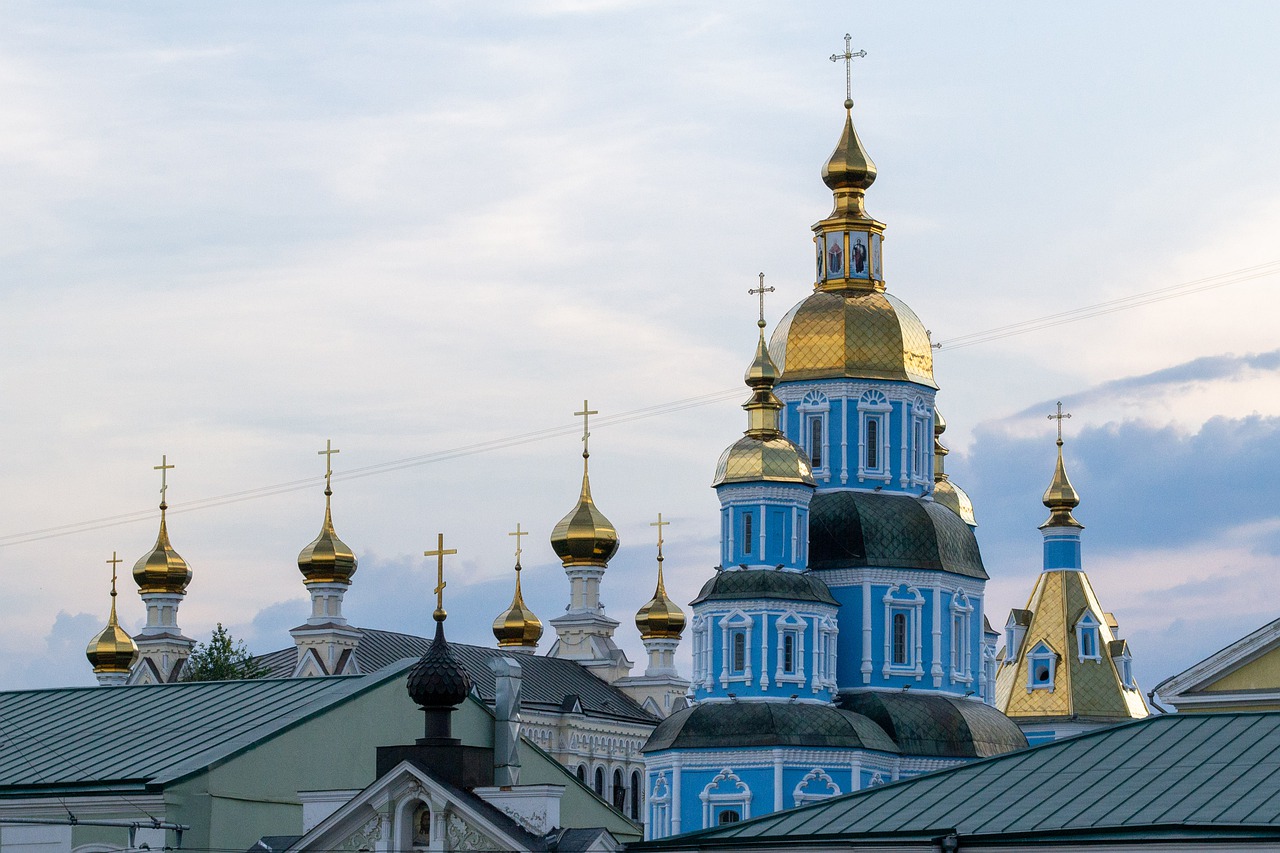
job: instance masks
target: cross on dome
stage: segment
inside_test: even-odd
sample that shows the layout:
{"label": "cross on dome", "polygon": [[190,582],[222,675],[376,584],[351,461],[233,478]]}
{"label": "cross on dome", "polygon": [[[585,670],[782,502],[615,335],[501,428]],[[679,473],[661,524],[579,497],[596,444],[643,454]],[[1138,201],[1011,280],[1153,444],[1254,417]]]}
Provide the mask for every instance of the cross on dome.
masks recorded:
{"label": "cross on dome", "polygon": [[759,287],[747,290],[749,295],[759,295],[759,314],[758,325],[762,330],[766,325],[764,314],[764,297],[765,293],[775,292],[775,288],[771,286],[765,287],[764,283],[765,273],[759,272]]}
{"label": "cross on dome", "polygon": [[317,455],[322,455],[326,457],[326,471],[325,475],[326,485],[326,494],[330,491],[332,471],[332,455],[339,453],[340,450],[331,448],[331,440],[326,439],[326,449],[321,451],[317,451]]}
{"label": "cross on dome", "polygon": [[517,523],[516,530],[507,534],[516,537],[517,544],[515,554],[517,572],[520,568],[520,559],[522,552],[521,541],[523,536],[530,535],[527,531],[522,531],[520,523]]}
{"label": "cross on dome", "polygon": [[671,524],[663,520],[661,511],[659,514],[656,522],[651,522],[650,525],[658,528],[658,537],[657,541],[658,553],[658,559],[662,560],[662,547],[664,543],[662,528]]}
{"label": "cross on dome", "polygon": [[161,471],[162,479],[162,484],[160,492],[161,496],[161,504],[164,505],[166,501],[167,483],[167,471],[175,468],[176,466],[167,463],[167,455],[162,455],[162,463],[158,466],[153,466],[153,470],[157,470]]}
{"label": "cross on dome", "polygon": [[116,587],[117,581],[117,566],[124,561],[119,559],[116,551],[113,550],[112,558],[106,561],[104,561],[112,565],[112,585],[111,594],[113,598],[117,595]]}
{"label": "cross on dome", "polygon": [[424,551],[424,557],[437,557],[437,585],[433,591],[437,596],[437,607],[433,614],[434,619],[438,622],[443,622],[447,615],[443,607],[443,591],[447,585],[443,575],[444,567],[444,557],[448,555],[457,555],[457,549],[444,549],[443,533],[439,533],[437,549],[432,551]]}
{"label": "cross on dome", "polygon": [[589,416],[599,414],[599,411],[589,409],[588,401],[584,398],[583,410],[573,415],[583,417],[583,435],[582,439],[584,447],[583,452],[584,458],[589,456],[589,439],[590,435],[589,428]]}
{"label": "cross on dome", "polygon": [[844,37],[845,43],[845,51],[841,54],[835,54],[831,55],[830,60],[834,62],[844,61],[846,65],[846,108],[852,108],[851,87],[851,72],[852,60],[855,58],[865,58],[867,54],[865,50],[854,52],[851,49],[851,34],[846,33]]}
{"label": "cross on dome", "polygon": [[1061,401],[1057,401],[1057,413],[1049,415],[1046,418],[1057,421],[1057,443],[1060,447],[1063,443],[1062,432],[1062,421],[1073,416],[1069,413],[1063,413],[1063,405]]}

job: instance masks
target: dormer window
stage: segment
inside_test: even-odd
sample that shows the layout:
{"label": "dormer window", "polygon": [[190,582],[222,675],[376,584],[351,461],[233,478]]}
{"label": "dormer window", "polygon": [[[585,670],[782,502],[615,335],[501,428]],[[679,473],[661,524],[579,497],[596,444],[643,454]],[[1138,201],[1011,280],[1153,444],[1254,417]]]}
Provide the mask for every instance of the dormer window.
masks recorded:
{"label": "dormer window", "polygon": [[1085,611],[1076,624],[1075,628],[1078,653],[1078,659],[1082,662],[1086,660],[1101,661],[1102,657],[1099,630],[1100,623],[1089,611]]}
{"label": "dormer window", "polygon": [[1027,655],[1028,671],[1027,691],[1046,690],[1052,692],[1055,688],[1056,666],[1058,657],[1056,652],[1043,641],[1039,641]]}
{"label": "dormer window", "polygon": [[1137,689],[1137,685],[1134,679],[1132,669],[1132,660],[1127,646],[1127,642],[1123,640],[1116,640],[1109,643],[1112,660],[1114,664],[1122,687],[1129,689]]}
{"label": "dormer window", "polygon": [[1032,613],[1024,610],[1012,610],[1005,626],[1006,650],[1004,660],[1005,664],[1011,664],[1017,661]]}

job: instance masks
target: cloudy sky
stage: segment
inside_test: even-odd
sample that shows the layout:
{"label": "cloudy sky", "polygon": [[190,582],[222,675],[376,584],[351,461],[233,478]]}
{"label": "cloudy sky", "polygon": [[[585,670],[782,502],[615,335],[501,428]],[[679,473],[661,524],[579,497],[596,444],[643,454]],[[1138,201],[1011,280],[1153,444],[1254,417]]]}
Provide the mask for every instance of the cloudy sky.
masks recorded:
{"label": "cloudy sky", "polygon": [[[1083,498],[1087,568],[1104,605],[1117,614],[1145,689],[1279,614],[1280,341],[1275,331],[1280,275],[1280,60],[1274,48],[1280,8],[1271,3],[1075,3],[510,2],[59,3],[7,0],[0,7],[0,561],[7,587],[0,688],[93,683],[82,648],[106,618],[111,551],[131,564],[154,542],[160,454],[172,461],[170,533],[195,574],[179,623],[200,639],[220,620],[258,652],[285,646],[307,607],[294,556],[321,524],[324,440],[335,442],[335,523],[361,561],[345,610],[356,624],[425,632],[431,606],[423,551],[440,531],[458,551],[448,591],[451,637],[489,643],[488,622],[509,600],[514,525],[526,528],[527,597],[544,620],[562,610],[568,587],[545,537],[576,499],[580,473],[577,411],[585,397],[601,412],[592,436],[593,491],[625,543],[605,579],[604,599],[634,660],[644,657],[630,617],[653,589],[653,518],[667,518],[668,583],[678,600],[689,601],[716,561],[717,503],[708,485],[718,453],[743,429],[741,373],[753,353],[756,273],[778,288],[767,311],[774,320],[811,289],[811,225],[831,208],[818,174],[843,122],[844,70],[827,59],[854,32],[856,124],[881,173],[867,205],[888,226],[886,279],[933,332],[952,477],[974,497],[988,572],[991,623],[1025,603],[1040,563],[1041,495],[1053,466],[1052,402],[1066,403],[1068,468]],[[968,336],[1096,305],[1120,308],[1014,335]],[[127,578],[119,602],[121,621],[137,629],[144,610]]]}

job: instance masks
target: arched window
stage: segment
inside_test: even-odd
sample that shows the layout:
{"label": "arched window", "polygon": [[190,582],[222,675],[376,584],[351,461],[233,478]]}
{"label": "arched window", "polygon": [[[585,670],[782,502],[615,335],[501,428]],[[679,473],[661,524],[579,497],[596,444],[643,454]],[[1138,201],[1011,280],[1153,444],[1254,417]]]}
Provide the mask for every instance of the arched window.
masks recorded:
{"label": "arched window", "polygon": [[603,798],[605,791],[605,777],[603,768],[597,767],[594,774],[594,787],[595,793]]}
{"label": "arched window", "polygon": [[641,779],[639,771],[633,771],[631,775],[630,798],[630,817],[635,820],[639,820],[641,816]]}
{"label": "arched window", "polygon": [[866,463],[865,467],[869,470],[874,470],[879,468],[879,459],[878,455],[879,445],[879,438],[878,431],[880,423],[878,419],[868,419],[866,426]]}
{"label": "arched window", "polygon": [[615,808],[621,812],[625,809],[626,803],[626,790],[623,773],[620,769],[615,769],[612,779],[613,784],[612,797],[612,803]]}
{"label": "arched window", "polygon": [[824,467],[822,454],[823,444],[823,421],[816,417],[810,420],[810,452],[812,467],[818,469]]}
{"label": "arched window", "polygon": [[586,779],[586,768],[585,764],[579,764],[576,771],[576,775],[579,781],[583,782],[585,785]]}
{"label": "arched window", "polygon": [[892,662],[896,665],[905,665],[910,664],[908,640],[908,618],[905,612],[898,611],[893,613],[892,622]]}
{"label": "arched window", "polygon": [[720,812],[718,818],[718,823],[721,825],[729,824],[739,822],[741,818],[740,814],[735,810],[728,809]]}

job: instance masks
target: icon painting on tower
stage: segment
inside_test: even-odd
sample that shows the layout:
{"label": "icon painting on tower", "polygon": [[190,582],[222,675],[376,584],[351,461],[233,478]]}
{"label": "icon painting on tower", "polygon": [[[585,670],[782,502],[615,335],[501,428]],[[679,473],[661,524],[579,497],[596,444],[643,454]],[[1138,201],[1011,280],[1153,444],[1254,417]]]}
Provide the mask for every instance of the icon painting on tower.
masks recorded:
{"label": "icon painting on tower", "polygon": [[816,279],[820,281],[824,278],[824,252],[821,239],[815,239],[816,259]]}
{"label": "icon painting on tower", "polygon": [[827,278],[840,278],[844,276],[844,264],[843,233],[837,232],[825,234],[826,246],[827,272]]}
{"label": "icon painting on tower", "polygon": [[868,246],[868,234],[864,232],[849,232],[849,277],[865,278],[869,277],[870,260]]}
{"label": "icon painting on tower", "polygon": [[882,280],[882,236],[876,232],[870,235],[871,243],[871,278],[877,281]]}

